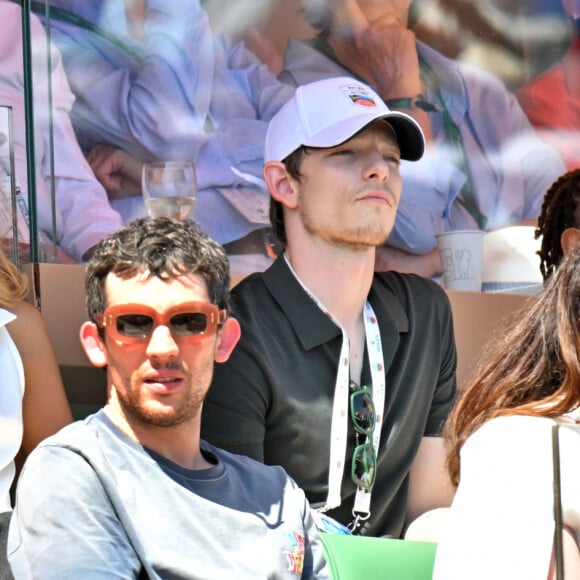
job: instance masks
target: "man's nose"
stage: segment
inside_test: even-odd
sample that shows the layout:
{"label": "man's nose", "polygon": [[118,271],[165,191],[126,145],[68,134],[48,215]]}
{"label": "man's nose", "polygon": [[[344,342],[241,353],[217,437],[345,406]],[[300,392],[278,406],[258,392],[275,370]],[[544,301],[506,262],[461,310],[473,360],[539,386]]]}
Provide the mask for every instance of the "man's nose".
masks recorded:
{"label": "man's nose", "polygon": [[147,348],[147,355],[154,358],[173,358],[179,355],[179,347],[170,331],[168,327],[164,325],[159,325],[153,329]]}
{"label": "man's nose", "polygon": [[390,173],[390,168],[388,162],[379,151],[375,151],[368,154],[365,160],[365,163],[363,171],[363,176],[366,180],[370,180],[380,182],[385,182],[389,179]]}

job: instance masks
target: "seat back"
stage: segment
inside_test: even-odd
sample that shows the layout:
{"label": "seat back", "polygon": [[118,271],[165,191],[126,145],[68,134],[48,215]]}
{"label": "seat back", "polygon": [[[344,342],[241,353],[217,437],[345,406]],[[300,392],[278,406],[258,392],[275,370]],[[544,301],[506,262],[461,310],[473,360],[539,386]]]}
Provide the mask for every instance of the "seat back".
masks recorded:
{"label": "seat back", "polygon": [[430,542],[424,542],[386,538],[367,537],[325,533],[320,533],[325,555],[333,580],[356,580],[360,579],[385,580],[431,580],[433,572],[434,563],[437,544]]}

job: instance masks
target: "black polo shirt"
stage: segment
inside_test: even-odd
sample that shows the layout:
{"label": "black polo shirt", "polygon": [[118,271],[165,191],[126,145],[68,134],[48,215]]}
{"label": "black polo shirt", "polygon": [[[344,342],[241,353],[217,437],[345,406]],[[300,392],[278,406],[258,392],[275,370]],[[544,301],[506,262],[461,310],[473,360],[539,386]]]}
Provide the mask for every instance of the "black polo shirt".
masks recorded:
{"label": "black polo shirt", "polygon": [[[267,464],[283,466],[304,490],[313,507],[324,505],[328,489],[329,444],[334,392],[342,337],[340,329],[323,313],[295,279],[282,256],[267,271],[249,276],[233,289],[233,314],[242,324],[242,337],[228,361],[216,366],[213,383],[204,406],[201,435],[216,446],[252,457]],[[377,316],[381,334],[386,380],[384,416],[370,518],[363,532],[374,536],[386,535],[399,536],[404,524],[409,471],[422,437],[438,435],[452,405],[455,394],[456,354],[450,305],[445,292],[433,281],[418,276],[376,272],[368,298]],[[356,488],[350,477],[350,460],[355,443],[354,430],[349,420],[349,440],[341,495],[342,505],[328,513],[345,524],[350,523]],[[361,383],[371,385],[369,362],[366,353]]]}

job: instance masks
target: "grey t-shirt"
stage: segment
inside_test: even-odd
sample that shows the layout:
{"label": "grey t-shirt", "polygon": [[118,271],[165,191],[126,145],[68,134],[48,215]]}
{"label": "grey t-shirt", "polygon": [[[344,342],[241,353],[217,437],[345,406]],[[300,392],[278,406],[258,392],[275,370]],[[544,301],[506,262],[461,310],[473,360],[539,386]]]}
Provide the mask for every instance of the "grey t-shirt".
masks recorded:
{"label": "grey t-shirt", "polygon": [[214,465],[206,470],[187,470],[148,451],[125,435],[101,411],[83,421],[73,424],[42,443],[28,458],[18,485],[16,506],[9,531],[9,560],[17,578],[61,579],[66,578],[160,578],[191,579],[328,578],[322,548],[304,494],[281,468],[264,466],[250,459],[222,451],[202,442],[203,453]]}

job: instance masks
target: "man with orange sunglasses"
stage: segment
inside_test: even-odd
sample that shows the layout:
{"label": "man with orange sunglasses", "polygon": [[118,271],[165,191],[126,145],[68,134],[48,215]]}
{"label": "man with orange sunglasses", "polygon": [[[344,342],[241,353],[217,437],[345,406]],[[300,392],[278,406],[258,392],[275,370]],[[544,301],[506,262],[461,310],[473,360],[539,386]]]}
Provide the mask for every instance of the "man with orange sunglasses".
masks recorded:
{"label": "man with orange sunglasses", "polygon": [[226,361],[240,337],[240,324],[226,313],[229,296],[228,262],[223,248],[190,223],[164,219],[138,220],[101,242],[87,266],[86,285],[89,320],[81,326],[80,339],[88,357],[95,366],[107,368],[108,402],[104,409],[43,442],[29,457],[18,486],[16,507],[9,534],[9,559],[16,578],[253,578],[327,578],[320,542],[304,494],[280,467],[268,467],[247,458],[229,454],[200,440],[201,407],[212,379],[214,362]]}

